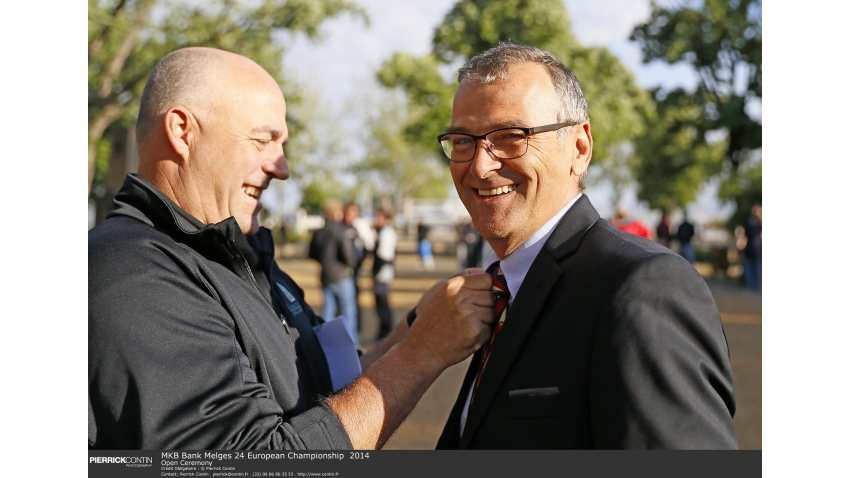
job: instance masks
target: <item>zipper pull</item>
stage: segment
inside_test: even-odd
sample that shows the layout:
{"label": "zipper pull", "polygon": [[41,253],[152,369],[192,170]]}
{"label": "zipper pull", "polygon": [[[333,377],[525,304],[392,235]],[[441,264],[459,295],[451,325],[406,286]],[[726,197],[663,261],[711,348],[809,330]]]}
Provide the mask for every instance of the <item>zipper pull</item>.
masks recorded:
{"label": "zipper pull", "polygon": [[289,340],[293,350],[294,351],[296,350],[292,338],[290,329],[287,322],[282,314],[279,315],[282,324],[286,331],[287,336]]}

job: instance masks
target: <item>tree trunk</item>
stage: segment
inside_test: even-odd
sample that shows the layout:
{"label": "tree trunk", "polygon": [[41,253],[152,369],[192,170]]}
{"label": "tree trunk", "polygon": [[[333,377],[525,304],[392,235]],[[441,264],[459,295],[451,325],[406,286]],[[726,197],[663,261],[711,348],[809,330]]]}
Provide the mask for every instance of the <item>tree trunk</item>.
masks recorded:
{"label": "tree trunk", "polygon": [[[124,109],[113,95],[113,87],[135,45],[138,41],[139,35],[147,21],[156,0],[143,0],[137,7],[133,21],[121,40],[116,53],[106,64],[100,85],[95,88],[97,99],[104,102],[102,109],[89,120],[88,143],[88,158],[89,164],[88,193],[90,196],[95,170],[95,163],[97,151],[97,145],[108,127],[122,116]],[[90,55],[93,47],[95,53],[100,49],[100,45],[90,45]],[[111,35],[115,30],[109,30],[105,29],[103,35]],[[101,43],[108,40],[99,37],[94,40]],[[125,2],[120,2],[116,15],[119,11]]]}
{"label": "tree trunk", "polygon": [[123,107],[116,103],[111,103],[104,106],[100,112],[93,118],[89,121],[88,136],[88,164],[89,168],[88,175],[88,195],[91,195],[91,189],[95,171],[95,163],[97,151],[97,146],[108,126],[121,117],[123,113]]}

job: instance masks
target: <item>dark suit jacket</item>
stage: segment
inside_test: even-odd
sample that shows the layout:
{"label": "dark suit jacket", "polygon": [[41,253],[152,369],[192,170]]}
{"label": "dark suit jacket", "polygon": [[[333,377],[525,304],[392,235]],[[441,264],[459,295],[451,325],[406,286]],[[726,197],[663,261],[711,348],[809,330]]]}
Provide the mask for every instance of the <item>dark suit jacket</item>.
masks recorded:
{"label": "dark suit jacket", "polygon": [[480,350],[474,357],[438,444],[437,449],[721,449],[738,448],[732,423],[735,402],[727,342],[715,302],[704,280],[686,260],[660,245],[618,230],[600,217],[585,195],[564,216],[531,266],[510,308],[470,408],[463,436],[459,434],[459,419],[480,358]]}

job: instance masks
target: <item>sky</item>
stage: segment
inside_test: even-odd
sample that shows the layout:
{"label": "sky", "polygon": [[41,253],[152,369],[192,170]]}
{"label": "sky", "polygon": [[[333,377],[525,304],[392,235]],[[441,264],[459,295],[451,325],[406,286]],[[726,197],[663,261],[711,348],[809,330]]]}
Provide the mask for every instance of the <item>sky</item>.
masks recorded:
{"label": "sky", "polygon": [[[440,23],[457,0],[433,0],[426,2],[414,0],[355,0],[367,10],[371,25],[367,27],[361,19],[346,15],[326,21],[322,26],[323,40],[314,42],[301,35],[288,40],[288,50],[284,59],[286,74],[306,83],[322,95],[324,100],[339,108],[351,97],[371,88],[376,88],[374,78],[382,63],[394,53],[400,51],[421,56],[430,51],[434,28]],[[583,46],[605,46],[634,73],[637,83],[647,88],[662,86],[669,88],[681,86],[691,90],[696,84],[695,74],[686,66],[674,66],[658,63],[642,64],[639,46],[628,39],[634,27],[649,18],[650,4],[648,0],[566,0],[566,6],[574,34]],[[688,209],[699,224],[723,218],[732,212],[731,205],[722,205],[715,198],[713,189],[707,188],[701,194],[698,202]],[[611,216],[617,206],[611,202],[611,189],[603,184],[589,186],[587,192],[602,215]],[[632,216],[654,223],[660,214],[641,205],[632,192],[626,194],[623,203]]]}

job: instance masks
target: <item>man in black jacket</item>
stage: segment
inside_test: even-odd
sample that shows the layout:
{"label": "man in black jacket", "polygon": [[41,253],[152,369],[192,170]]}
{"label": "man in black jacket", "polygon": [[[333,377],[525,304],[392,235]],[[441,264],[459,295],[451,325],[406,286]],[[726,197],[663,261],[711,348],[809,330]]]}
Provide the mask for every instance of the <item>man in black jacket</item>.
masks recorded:
{"label": "man in black jacket", "polygon": [[355,343],[359,343],[357,303],[357,292],[355,282],[355,270],[357,266],[357,259],[353,237],[348,236],[348,228],[342,221],[344,216],[342,203],[335,199],[328,199],[322,206],[325,222],[324,226],[313,234],[309,249],[309,257],[319,262],[321,268],[320,277],[323,295],[322,316],[328,319],[334,318],[338,309],[345,318]]}
{"label": "man in black jacket", "polygon": [[718,310],[704,281],[686,261],[656,243],[619,230],[601,218],[583,192],[583,178],[591,158],[593,142],[586,103],[575,75],[551,54],[532,47],[503,44],[471,59],[461,70],[449,128],[439,139],[451,163],[451,171],[458,194],[471,216],[473,224],[495,251],[487,261],[499,290],[498,322],[487,345],[474,356],[437,448],[468,449],[570,449],[737,448],[732,419],[735,408],[729,353]]}
{"label": "man in black jacket", "polygon": [[289,177],[283,146],[288,138],[284,100],[277,82],[257,64],[242,56],[207,48],[186,48],[168,55],[155,67],[144,89],[137,125],[139,173],[129,175],[115,200],[116,209],[89,233],[89,444],[90,448],[142,449],[364,449],[381,447],[444,368],[465,359],[485,341],[492,314],[491,280],[486,275],[470,273],[446,279],[427,292],[415,309],[419,317],[411,328],[404,321],[388,339],[362,358],[364,373],[329,399],[328,373],[311,327],[319,321],[305,304],[300,289],[272,263],[267,234],[258,227],[259,198],[271,180]]}

